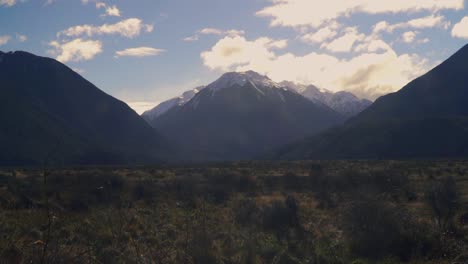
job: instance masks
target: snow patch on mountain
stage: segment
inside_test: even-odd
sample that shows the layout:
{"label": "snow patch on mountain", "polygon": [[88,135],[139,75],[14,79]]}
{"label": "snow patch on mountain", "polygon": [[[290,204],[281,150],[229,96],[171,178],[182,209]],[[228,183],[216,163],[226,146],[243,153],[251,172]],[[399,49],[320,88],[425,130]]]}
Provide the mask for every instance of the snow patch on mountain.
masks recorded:
{"label": "snow patch on mountain", "polygon": [[197,94],[203,89],[205,88],[205,86],[201,86],[194,89],[184,92],[181,96],[173,98],[158,105],[154,108],[142,114],[142,115],[145,119],[150,120],[157,118],[171,109],[176,106],[181,106],[185,104],[191,100]]}
{"label": "snow patch on mountain", "polygon": [[235,85],[244,86],[248,83],[252,84],[255,88],[262,87],[280,88],[282,87],[279,83],[274,82],[266,76],[260,74],[253,71],[249,71],[245,72],[233,72],[227,73],[223,75],[217,80],[208,86],[207,88],[213,91],[218,91],[218,90],[231,87]]}
{"label": "snow patch on mountain", "polygon": [[295,83],[293,82],[285,81],[280,83],[280,85],[286,86],[296,91],[300,94],[312,101],[319,104],[323,104],[331,108],[341,114],[347,117],[351,117],[356,115],[364,110],[372,104],[372,102],[366,99],[360,99],[350,92],[342,91],[335,93],[323,88],[319,88],[313,85],[304,85]]}

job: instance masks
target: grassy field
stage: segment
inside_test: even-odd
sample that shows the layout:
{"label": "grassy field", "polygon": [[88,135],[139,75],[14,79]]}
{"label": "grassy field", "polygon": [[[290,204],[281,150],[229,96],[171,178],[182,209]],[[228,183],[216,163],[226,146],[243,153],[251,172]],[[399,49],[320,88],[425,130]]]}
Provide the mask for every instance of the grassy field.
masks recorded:
{"label": "grassy field", "polygon": [[0,169],[0,263],[253,263],[352,263],[357,264],[386,263],[468,263],[468,161],[351,161],[305,162],[248,162],[186,166],[29,169]]}

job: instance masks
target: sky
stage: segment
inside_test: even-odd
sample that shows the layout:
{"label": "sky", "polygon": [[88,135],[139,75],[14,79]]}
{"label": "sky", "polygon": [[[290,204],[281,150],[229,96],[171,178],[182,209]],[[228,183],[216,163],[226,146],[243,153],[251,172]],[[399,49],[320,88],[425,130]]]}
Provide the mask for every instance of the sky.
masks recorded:
{"label": "sky", "polygon": [[333,91],[349,90],[362,98],[374,99],[384,94],[397,91],[410,81],[428,71],[468,43],[468,0],[235,0],[0,0],[0,51],[23,50],[42,56],[55,58],[79,73],[105,92],[125,102],[139,113],[195,87],[208,84],[225,72],[253,70],[266,75],[276,82],[286,80],[304,84],[311,84]]}

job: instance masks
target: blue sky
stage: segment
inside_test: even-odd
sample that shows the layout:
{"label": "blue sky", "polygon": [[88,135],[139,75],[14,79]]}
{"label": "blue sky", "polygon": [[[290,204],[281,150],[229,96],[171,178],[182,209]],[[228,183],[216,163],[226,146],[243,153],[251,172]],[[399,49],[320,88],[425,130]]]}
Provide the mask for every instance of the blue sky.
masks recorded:
{"label": "blue sky", "polygon": [[0,0],[0,51],[22,50],[58,59],[110,94],[126,102],[140,112],[192,88],[211,82],[224,72],[254,70],[267,75],[275,81],[287,80],[307,84],[313,84],[333,91],[348,90],[362,97],[374,99],[380,95],[398,90],[409,81],[425,72],[449,56],[468,42],[468,0],[332,0],[325,1],[311,0],[71,0]]}

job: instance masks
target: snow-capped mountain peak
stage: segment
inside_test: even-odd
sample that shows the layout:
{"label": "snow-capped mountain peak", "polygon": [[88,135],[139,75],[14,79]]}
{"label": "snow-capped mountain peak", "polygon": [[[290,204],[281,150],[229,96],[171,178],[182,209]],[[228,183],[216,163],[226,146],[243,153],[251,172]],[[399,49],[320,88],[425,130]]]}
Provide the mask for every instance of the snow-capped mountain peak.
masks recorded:
{"label": "snow-capped mountain peak", "polygon": [[223,75],[217,80],[208,86],[209,89],[216,91],[222,89],[231,87],[235,85],[243,86],[247,84],[247,83],[251,83],[254,87],[260,86],[258,87],[268,87],[279,88],[283,86],[273,81],[269,78],[256,72],[252,71],[247,71],[245,72],[230,72]]}
{"label": "snow-capped mountain peak", "polygon": [[372,102],[368,100],[358,98],[353,94],[349,92],[343,91],[337,92],[335,93],[323,88],[319,88],[313,85],[309,85],[299,84],[292,82],[288,81],[284,81],[280,83],[280,85],[288,87],[294,90],[305,97],[314,102],[323,104],[331,108],[341,114],[347,117],[353,116],[361,112],[372,104]]}

